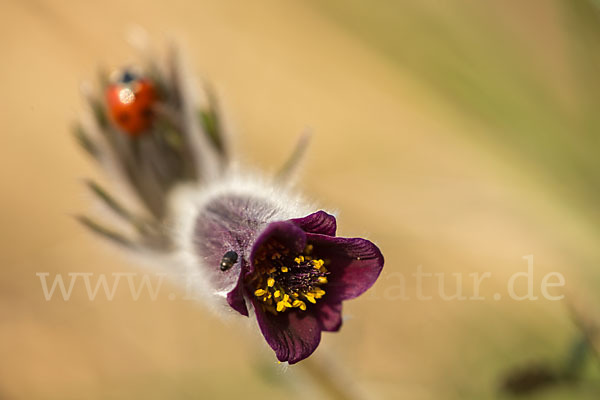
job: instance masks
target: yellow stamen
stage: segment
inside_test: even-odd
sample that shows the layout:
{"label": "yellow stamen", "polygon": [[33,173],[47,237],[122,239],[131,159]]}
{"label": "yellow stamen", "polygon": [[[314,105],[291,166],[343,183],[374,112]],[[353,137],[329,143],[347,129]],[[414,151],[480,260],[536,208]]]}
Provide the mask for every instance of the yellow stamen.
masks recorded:
{"label": "yellow stamen", "polygon": [[303,301],[299,300],[295,300],[292,304],[293,307],[297,308],[299,307],[302,311],[306,310],[306,305]]}
{"label": "yellow stamen", "polygon": [[[329,264],[329,260],[324,261],[313,254],[313,245],[307,245],[303,253],[295,256],[285,248],[273,248],[256,258],[261,260],[259,274],[256,280],[257,285],[254,295],[262,301],[264,309],[275,314],[280,313],[292,308],[306,311],[309,303],[315,304],[325,295],[325,291],[320,286],[328,284],[327,271],[325,264]],[[315,268],[312,282],[307,282],[307,286],[300,285],[300,290],[289,288],[286,282],[295,269],[303,270],[304,267]],[[261,264],[265,259],[269,260],[267,264]],[[294,259],[294,264],[290,264],[290,259]]]}
{"label": "yellow stamen", "polygon": [[276,308],[278,312],[280,312],[284,310],[286,308],[291,308],[292,306],[289,302],[285,301],[281,301],[277,303],[277,308]]}

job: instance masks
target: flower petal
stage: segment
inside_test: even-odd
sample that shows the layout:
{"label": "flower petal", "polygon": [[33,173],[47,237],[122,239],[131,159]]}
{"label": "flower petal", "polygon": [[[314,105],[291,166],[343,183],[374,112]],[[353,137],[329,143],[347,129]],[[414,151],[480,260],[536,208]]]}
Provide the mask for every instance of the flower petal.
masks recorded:
{"label": "flower petal", "polygon": [[311,233],[321,234],[329,236],[335,236],[337,225],[335,217],[323,211],[318,211],[305,217],[293,219],[289,220],[306,232]]}
{"label": "flower petal", "polygon": [[306,358],[312,354],[319,345],[321,337],[321,328],[318,320],[316,316],[309,312],[291,311],[274,315],[264,310],[257,299],[251,299],[254,306],[258,323],[262,333],[268,344],[275,352],[278,360],[282,362],[286,361],[290,364],[296,363]]}
{"label": "flower petal", "polygon": [[368,240],[360,238],[344,238],[315,234],[307,234],[308,243],[313,244],[315,255],[330,262],[326,266],[330,274],[328,278],[329,282],[325,288],[329,303],[337,302],[354,298],[362,294],[374,284],[383,267],[384,259],[378,247]]}
{"label": "flower petal", "polygon": [[332,332],[338,331],[341,327],[342,323],[342,303],[329,303],[325,301],[319,301],[315,306],[318,319],[322,330]]}
{"label": "flower petal", "polygon": [[241,314],[247,317],[249,314],[244,297],[243,280],[239,279],[234,289],[227,293],[227,301],[230,306]]}

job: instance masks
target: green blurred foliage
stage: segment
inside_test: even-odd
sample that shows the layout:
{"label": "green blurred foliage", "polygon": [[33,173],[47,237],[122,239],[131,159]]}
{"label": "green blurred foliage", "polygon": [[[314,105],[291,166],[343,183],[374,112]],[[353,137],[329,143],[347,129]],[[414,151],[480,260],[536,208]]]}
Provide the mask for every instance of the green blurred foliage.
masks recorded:
{"label": "green blurred foliage", "polygon": [[[476,119],[486,127],[480,131],[483,138],[502,148],[549,181],[572,207],[581,207],[596,227],[600,225],[600,214],[597,202],[600,191],[599,127],[600,79],[598,72],[600,64],[600,12],[591,2],[581,0],[556,2],[537,2],[540,8],[555,8],[559,11],[556,37],[535,36],[509,29],[508,21],[520,12],[529,11],[531,32],[537,29],[535,2],[522,3],[515,1],[503,2],[507,9],[485,2],[464,0],[452,3],[381,0],[375,3],[356,0],[328,0],[314,4],[396,64],[398,68],[408,72],[440,96],[466,119]],[[538,58],[545,47],[556,51],[557,62],[566,62],[566,71]],[[556,38],[561,39],[560,45],[552,41]],[[560,85],[569,87],[560,91]]]}

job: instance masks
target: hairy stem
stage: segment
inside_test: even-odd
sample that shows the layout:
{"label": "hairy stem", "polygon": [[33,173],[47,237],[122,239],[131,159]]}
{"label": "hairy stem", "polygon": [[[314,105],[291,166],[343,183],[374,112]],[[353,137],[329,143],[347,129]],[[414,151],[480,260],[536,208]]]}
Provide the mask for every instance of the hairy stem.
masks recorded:
{"label": "hairy stem", "polygon": [[350,379],[347,373],[334,361],[321,357],[317,358],[313,356],[308,358],[300,363],[299,366],[302,371],[319,390],[329,398],[335,400],[363,400],[366,398],[354,380]]}

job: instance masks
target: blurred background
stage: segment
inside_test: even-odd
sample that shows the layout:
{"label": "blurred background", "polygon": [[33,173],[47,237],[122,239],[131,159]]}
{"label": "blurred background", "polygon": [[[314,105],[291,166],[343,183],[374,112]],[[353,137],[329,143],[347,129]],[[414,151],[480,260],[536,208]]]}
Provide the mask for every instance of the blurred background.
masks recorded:
{"label": "blurred background", "polygon": [[[95,79],[99,66],[114,68],[137,60],[124,37],[134,23],[150,32],[160,50],[165,37],[175,37],[183,46],[193,72],[215,85],[243,161],[273,172],[285,159],[301,131],[310,126],[315,133],[300,188],[325,208],[339,210],[340,235],[368,237],[379,245],[386,257],[384,272],[370,293],[345,305],[346,324],[338,334],[324,334],[321,351],[338,360],[373,399],[479,399],[512,398],[498,389],[512,369],[534,361],[558,366],[569,355],[569,346],[580,334],[568,305],[574,303],[586,318],[598,317],[600,278],[600,134],[600,10],[592,0],[477,1],[254,0],[86,1],[4,0],[0,4],[0,91],[3,97],[0,118],[0,399],[179,399],[284,396],[294,399],[294,373],[269,369],[275,358],[241,340],[237,325],[225,324],[197,304],[167,298],[132,300],[124,290],[113,300],[88,300],[82,287],[76,288],[72,299],[45,301],[37,273],[138,271],[137,266],[78,226],[70,215],[90,209],[90,196],[83,190],[80,177],[100,177],[98,169],[76,146],[69,131],[82,109],[80,82]],[[430,273],[492,273],[480,291],[485,301],[419,301],[410,275],[420,266]],[[554,270],[566,276],[563,301],[494,299],[494,293],[505,293],[508,277],[527,268],[525,255],[534,255],[536,295],[543,275]],[[587,362],[578,383],[554,386],[526,397],[540,399],[597,399],[600,392],[598,359]],[[398,297],[399,272],[406,277],[406,300]],[[448,294],[455,292],[448,274]],[[423,290],[435,290],[432,279]]]}

